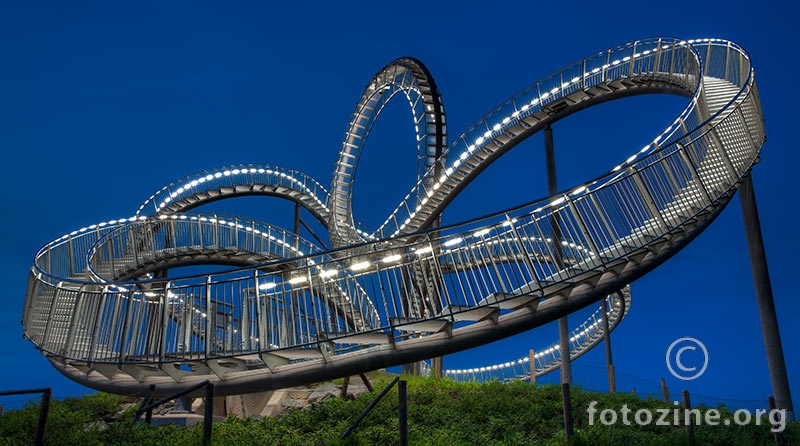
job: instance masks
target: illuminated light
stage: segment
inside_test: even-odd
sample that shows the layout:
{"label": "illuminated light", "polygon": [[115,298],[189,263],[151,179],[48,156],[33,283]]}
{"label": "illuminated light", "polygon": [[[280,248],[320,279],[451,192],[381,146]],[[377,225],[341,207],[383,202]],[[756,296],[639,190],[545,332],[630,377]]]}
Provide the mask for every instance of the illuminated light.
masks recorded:
{"label": "illuminated light", "polygon": [[265,169],[261,168],[259,168],[258,170],[257,168],[257,173],[262,174],[266,173],[265,172]]}
{"label": "illuminated light", "polygon": [[502,124],[504,125],[509,123],[511,119],[510,117],[507,117],[502,120]]}
{"label": "illuminated light", "polygon": [[550,92],[552,94],[554,94],[558,92],[559,91],[559,87],[557,87],[553,88]]}
{"label": "illuminated light", "polygon": [[490,231],[490,229],[489,228],[485,228],[475,232],[473,235],[473,237],[480,237],[489,233]]}
{"label": "illuminated light", "polygon": [[227,170],[223,172],[222,175],[226,176],[230,176],[231,175],[231,171],[229,170]]}
{"label": "illuminated light", "polygon": [[586,189],[586,187],[584,186],[582,186],[580,187],[574,191],[573,191],[572,195],[576,195],[581,193],[585,191]]}
{"label": "illuminated light", "polygon": [[269,290],[274,288],[278,285],[276,283],[272,282],[267,282],[262,284],[257,287],[261,290]]}
{"label": "illuminated light", "polygon": [[629,56],[627,56],[623,58],[622,61],[625,62],[626,62],[630,61],[631,57]]}
{"label": "illuminated light", "polygon": [[466,159],[469,155],[467,152],[463,152],[460,156],[459,158],[462,160]]}
{"label": "illuminated light", "polygon": [[234,169],[233,171],[232,169],[232,174],[237,175],[241,173],[242,172],[238,169]]}
{"label": "illuminated light", "polygon": [[468,150],[469,152],[473,152],[475,150],[476,146],[473,144],[468,147]]}
{"label": "illuminated light", "polygon": [[492,128],[493,131],[497,131],[501,129],[502,128],[501,124],[497,123],[499,124],[495,124]]}
{"label": "illuminated light", "polygon": [[615,167],[611,170],[614,172],[619,171],[622,167],[623,166],[619,165]]}
{"label": "illuminated light", "polygon": [[448,176],[452,174],[453,172],[453,168],[451,167],[449,168],[447,168],[445,172]]}
{"label": "illuminated light", "polygon": [[202,184],[202,183],[206,182],[206,178],[204,177],[202,177],[197,180],[195,180],[199,183],[197,184]]}
{"label": "illuminated light", "polygon": [[537,105],[539,102],[539,98],[535,98],[531,101],[530,105],[533,106]]}
{"label": "illuminated light", "polygon": [[324,278],[328,278],[338,274],[338,270],[336,269],[327,269],[329,270],[324,270],[320,272],[320,277]]}
{"label": "illuminated light", "polygon": [[427,192],[427,197],[432,197],[434,193],[432,190]]}
{"label": "illuminated light", "polygon": [[635,154],[633,155],[626,160],[626,163],[630,163],[635,160],[636,156]]}
{"label": "illuminated light", "polygon": [[[182,220],[186,220],[188,218],[185,214],[181,214],[179,218]],[[109,222],[109,224],[114,224],[113,220],[112,222]]]}
{"label": "illuminated light", "polygon": [[363,261],[351,265],[350,268],[353,271],[362,271],[368,269],[371,265],[372,264],[368,261]]}
{"label": "illuminated light", "polygon": [[426,246],[426,247],[419,248],[414,251],[415,254],[420,255],[434,251],[432,250],[434,249],[430,246]]}
{"label": "illuminated light", "polygon": [[384,263],[390,263],[398,261],[402,258],[402,254],[395,254],[386,257],[381,260]]}
{"label": "illuminated light", "polygon": [[177,194],[181,194],[184,190],[184,188],[183,187],[179,187],[176,191]]}
{"label": "illuminated light", "polygon": [[443,246],[447,247],[454,246],[462,242],[463,240],[463,238],[459,237],[452,239],[444,243]]}
{"label": "illuminated light", "polygon": [[204,311],[202,314],[201,312],[201,317],[206,318],[207,316],[207,315]]}
{"label": "illuminated light", "polygon": [[562,196],[562,197],[559,198],[554,200],[549,204],[552,206],[556,206],[566,201],[566,198]]}
{"label": "illuminated light", "polygon": [[644,153],[649,150],[650,146],[649,145],[644,147],[640,150],[639,154],[640,153]]}
{"label": "illuminated light", "polygon": [[599,73],[601,69],[599,68],[595,68],[590,72],[594,74]]}
{"label": "illuminated light", "polygon": [[502,225],[502,226],[507,227],[518,222],[519,221],[515,218],[513,219],[504,221]]}
{"label": "illuminated light", "polygon": [[476,139],[475,144],[478,145],[482,144],[484,140],[484,138],[482,137],[480,137]]}
{"label": "illuminated light", "polygon": [[516,112],[513,112],[511,116],[512,118],[516,118],[518,117],[520,113],[519,111],[514,111]]}
{"label": "illuminated light", "polygon": [[611,65],[617,65],[621,62],[618,58],[617,60],[612,61]]}
{"label": "illuminated light", "polygon": [[574,77],[573,77],[570,82],[573,83],[575,83],[579,81],[580,79],[580,77],[578,76]]}
{"label": "illuminated light", "polygon": [[543,100],[547,98],[547,96],[548,98],[550,94],[549,92],[545,92],[545,93],[541,95],[541,99]]}
{"label": "illuminated light", "polygon": [[215,177],[215,175],[210,174],[205,177],[205,179],[208,181],[213,180]]}
{"label": "illuminated light", "polygon": [[601,67],[604,69],[608,69],[610,66],[609,64],[605,64]]}
{"label": "illuminated light", "polygon": [[483,135],[484,138],[489,138],[491,136],[492,132],[490,131],[486,131]]}
{"label": "illuminated light", "polygon": [[109,223],[107,222],[102,222],[98,224],[98,227],[103,227],[107,225]]}
{"label": "illuminated light", "polygon": [[292,278],[288,281],[288,282],[293,285],[307,282],[307,277],[303,276],[297,276]]}

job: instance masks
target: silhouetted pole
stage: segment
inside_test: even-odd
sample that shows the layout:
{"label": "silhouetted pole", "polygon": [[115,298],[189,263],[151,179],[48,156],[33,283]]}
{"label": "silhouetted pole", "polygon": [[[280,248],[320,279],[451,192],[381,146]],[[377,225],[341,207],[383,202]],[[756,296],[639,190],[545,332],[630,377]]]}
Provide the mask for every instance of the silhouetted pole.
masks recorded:
{"label": "silhouetted pole", "polygon": [[530,382],[531,386],[536,386],[536,382],[535,359],[535,353],[533,349],[530,349],[529,352],[530,377]]}
{"label": "silhouetted pole", "polygon": [[51,388],[47,388],[43,393],[40,407],[40,411],[35,436],[35,445],[39,446],[43,444],[46,426],[50,405],[52,393]]}
{"label": "silhouetted pole", "polygon": [[755,288],[756,298],[760,319],[772,389],[775,398],[777,409],[786,409],[786,419],[794,422],[794,412],[774,302],[760,223],[753,184],[751,175],[746,175],[740,188],[739,193],[751,266]]}
{"label": "silhouetted pole", "polygon": [[602,303],[602,321],[604,333],[604,342],[607,365],[608,383],[609,393],[615,393],[615,375],[612,356],[612,352],[610,338],[610,323],[609,325],[606,303],[605,299],[601,301]]}
{"label": "silhouetted pole", "polygon": [[686,432],[688,437],[691,442],[694,442],[695,437],[694,434],[693,422],[691,416],[690,409],[691,411],[691,406],[689,392],[686,390],[682,390],[682,404],[684,411],[684,420]]}
{"label": "silhouetted pole", "polygon": [[[572,380],[569,341],[569,335],[568,318],[565,316],[558,320],[559,332],[559,353],[561,360],[560,369],[561,383],[571,384]],[[544,129],[544,135],[547,175],[548,193],[553,194],[557,192],[557,184],[556,169],[553,138],[551,125],[547,124]],[[561,243],[561,233],[558,220],[554,213],[554,218],[551,222],[553,230],[553,253],[555,257],[555,262],[558,268],[562,270],[563,266]]]}
{"label": "silhouetted pole", "polygon": [[404,379],[398,382],[398,399],[399,407],[398,411],[399,435],[399,444],[402,446],[408,446],[408,435],[407,412],[407,383]]}
{"label": "silhouetted pole", "polygon": [[666,384],[665,378],[661,378],[660,383],[661,383],[662,397],[664,402],[669,403],[670,401],[670,397],[669,390]]}

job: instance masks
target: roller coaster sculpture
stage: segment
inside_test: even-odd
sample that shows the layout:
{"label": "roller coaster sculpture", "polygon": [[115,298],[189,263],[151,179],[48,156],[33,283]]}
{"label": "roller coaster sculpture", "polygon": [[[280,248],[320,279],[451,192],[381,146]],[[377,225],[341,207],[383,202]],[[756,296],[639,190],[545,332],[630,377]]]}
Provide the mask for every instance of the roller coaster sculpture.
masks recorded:
{"label": "roller coaster sculpture", "polygon": [[[600,301],[600,308],[572,333],[570,355],[575,358],[598,343],[603,332],[598,312],[607,311],[612,330],[625,315],[631,302],[627,285],[656,267],[689,243],[718,216],[758,159],[765,136],[758,92],[749,57],[736,43],[719,39],[684,40],[664,37],[640,40],[596,53],[560,69],[505,101],[448,144],[443,102],[431,75],[423,63],[408,57],[391,62],[371,79],[352,113],[329,190],[299,171],[266,164],[233,165],[207,170],[176,180],[148,198],[132,216],[80,228],[41,247],[29,274],[23,317],[24,334],[62,374],[86,386],[115,393],[142,394],[152,385],[169,394],[209,379],[220,395],[252,392],[316,382],[457,352],[520,333]],[[543,199],[457,225],[438,227],[442,213],[455,196],[494,160],[547,125],[590,106],[620,97],[665,92],[689,98],[684,111],[649,143],[603,175]],[[386,104],[397,95],[406,98],[413,112],[419,160],[418,182],[377,230],[369,230],[356,223],[351,201],[358,162],[370,130]],[[248,218],[188,212],[211,201],[253,194],[277,196],[296,202],[327,227],[333,249],[325,250],[289,231]],[[515,361],[539,376],[560,365],[558,347],[539,350],[533,364]],[[172,278],[163,273],[170,268],[199,264],[232,265],[227,272]],[[481,369],[448,371],[457,378]]]}

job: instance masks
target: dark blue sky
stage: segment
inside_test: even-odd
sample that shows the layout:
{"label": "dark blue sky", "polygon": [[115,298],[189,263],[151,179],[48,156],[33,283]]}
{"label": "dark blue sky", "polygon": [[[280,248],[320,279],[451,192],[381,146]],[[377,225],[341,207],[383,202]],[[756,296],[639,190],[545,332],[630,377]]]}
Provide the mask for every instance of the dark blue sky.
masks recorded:
{"label": "dark blue sky", "polygon": [[[633,6],[539,2],[466,4],[458,9],[427,3],[375,2],[345,6],[334,3],[280,2],[281,6],[240,2],[126,6],[97,3],[0,6],[0,145],[3,155],[0,273],[4,286],[0,300],[0,338],[5,346],[0,374],[3,389],[53,386],[57,398],[89,391],[60,376],[22,335],[20,321],[28,271],[37,248],[63,234],[94,223],[132,215],[144,199],[169,181],[203,169],[229,163],[266,162],[299,169],[328,185],[349,115],[370,76],[401,55],[418,57],[429,67],[443,95],[451,140],[489,110],[529,84],[572,61],[617,44],[655,35],[726,38],[742,45],[752,56],[759,84],[769,137],[754,177],[791,384],[800,396],[799,310],[795,280],[797,237],[795,126],[797,115],[786,80],[799,71],[790,34],[796,12],[752,2],[697,2],[690,7],[641,2]],[[672,389],[756,404],[771,393],[739,206],[736,198],[714,224],[686,249],[634,285],[632,311],[613,336],[614,360],[620,374],[619,390],[655,391],[658,379],[664,376]],[[644,96],[602,105],[566,119],[554,126],[559,183],[564,188],[605,172],[653,138],[675,118],[687,100],[668,96]],[[373,131],[360,165],[355,193],[355,217],[373,226],[381,222],[416,180],[414,134],[405,104],[392,102]],[[512,150],[471,184],[444,215],[452,223],[537,199],[546,193],[541,135]],[[446,368],[465,368],[512,360],[555,339],[555,328],[544,327],[502,342],[444,359]],[[703,340],[711,355],[707,373],[687,384],[670,377],[663,356],[671,341],[688,335]],[[286,225],[291,217],[291,206],[268,198],[248,198],[215,205],[222,209]],[[576,384],[605,390],[603,349],[596,349],[573,365]]]}

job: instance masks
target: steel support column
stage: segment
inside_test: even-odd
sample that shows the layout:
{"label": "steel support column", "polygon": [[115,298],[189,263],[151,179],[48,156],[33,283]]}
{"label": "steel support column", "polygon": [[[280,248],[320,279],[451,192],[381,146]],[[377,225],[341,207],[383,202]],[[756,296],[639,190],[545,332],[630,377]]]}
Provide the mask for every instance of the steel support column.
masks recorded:
{"label": "steel support column", "polygon": [[748,174],[744,179],[740,188],[739,193],[752,272],[755,286],[756,298],[760,319],[772,389],[776,402],[777,409],[786,409],[786,420],[794,421],[794,411],[793,406],[776,313],[758,213],[752,177]]}
{"label": "steel support column", "polygon": [[[601,301],[602,303],[602,323],[604,332],[603,335],[605,348],[607,367],[608,381],[609,393],[615,393],[615,376],[612,357],[612,353],[610,337],[610,326],[608,318],[608,309],[606,305],[606,301],[605,299]],[[621,292],[618,298],[622,299]]]}
{"label": "steel support column", "polygon": [[[559,332],[559,352],[561,359],[560,371],[561,377],[561,384],[566,383],[571,385],[572,381],[569,338],[569,328],[567,315],[558,320]],[[551,125],[547,124],[544,129],[544,136],[547,174],[548,194],[554,194],[557,192],[557,180],[553,138]],[[559,269],[563,269],[562,251],[560,241],[560,230],[557,219],[552,222],[553,230],[553,244],[556,263]]]}

